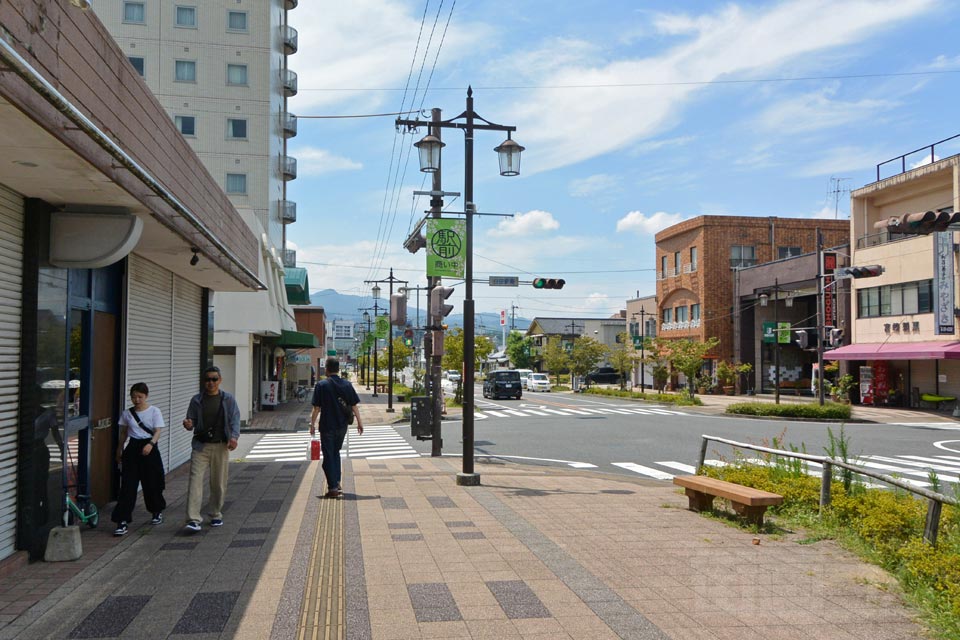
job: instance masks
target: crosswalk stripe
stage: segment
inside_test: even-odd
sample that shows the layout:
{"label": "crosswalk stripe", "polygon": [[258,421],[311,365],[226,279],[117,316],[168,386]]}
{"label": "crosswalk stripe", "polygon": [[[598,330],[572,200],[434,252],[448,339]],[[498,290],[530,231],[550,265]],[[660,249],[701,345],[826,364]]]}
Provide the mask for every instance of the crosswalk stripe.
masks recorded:
{"label": "crosswalk stripe", "polygon": [[516,410],[510,409],[504,409],[503,412],[512,415],[520,417],[526,417],[526,414],[522,412]]}
{"label": "crosswalk stripe", "polygon": [[567,407],[563,410],[573,414],[582,415],[591,415],[590,413],[584,410]]}
{"label": "crosswalk stripe", "polygon": [[670,480],[675,476],[673,475],[659,470],[633,463],[612,463],[613,465],[644,475],[661,480]]}
{"label": "crosswalk stripe", "polygon": [[505,418],[507,415],[503,413],[497,411],[487,410],[486,413],[495,417]]}
{"label": "crosswalk stripe", "polygon": [[654,463],[656,464],[670,468],[675,469],[682,472],[690,474],[695,474],[696,470],[694,466],[674,461],[661,461]]}
{"label": "crosswalk stripe", "polygon": [[552,414],[559,415],[567,416],[568,415],[572,415],[566,410],[561,410],[545,408],[544,411],[546,411]]}
{"label": "crosswalk stripe", "polygon": [[549,414],[539,410],[530,409],[525,407],[524,411],[529,414],[540,416],[548,416]]}
{"label": "crosswalk stripe", "polygon": [[910,455],[905,455],[897,458],[884,458],[883,460],[878,456],[871,456],[874,459],[891,462],[901,462],[901,458],[907,459],[902,461],[903,464],[907,464],[911,466],[918,466],[922,468],[931,468],[935,470],[941,470],[960,473],[960,464],[926,457]]}

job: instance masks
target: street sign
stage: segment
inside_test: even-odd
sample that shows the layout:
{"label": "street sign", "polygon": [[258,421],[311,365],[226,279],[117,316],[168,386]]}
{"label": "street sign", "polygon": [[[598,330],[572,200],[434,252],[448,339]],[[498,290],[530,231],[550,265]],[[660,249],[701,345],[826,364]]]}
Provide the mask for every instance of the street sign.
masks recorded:
{"label": "street sign", "polygon": [[519,277],[513,276],[489,276],[489,286],[515,287],[519,287]]}
{"label": "street sign", "polygon": [[427,224],[427,275],[433,277],[444,277],[463,278],[465,270],[466,221],[457,219],[436,219],[430,218]]}
{"label": "street sign", "polygon": [[378,339],[385,339],[388,337],[389,327],[389,318],[386,316],[378,316],[376,319],[376,323],[375,334]]}
{"label": "street sign", "polygon": [[501,310],[500,315],[500,325],[505,327],[506,323],[506,312],[505,310]]}
{"label": "street sign", "polygon": [[791,340],[791,322],[779,322],[779,328],[775,322],[763,322],[763,334],[762,341],[766,343],[771,343],[778,342],[782,344],[790,344]]}
{"label": "street sign", "polygon": [[790,344],[791,340],[791,322],[780,322],[778,329],[778,339],[777,341],[781,344]]}
{"label": "street sign", "polygon": [[330,357],[335,357],[337,356],[337,352],[334,348],[333,350],[327,350],[327,356]]}

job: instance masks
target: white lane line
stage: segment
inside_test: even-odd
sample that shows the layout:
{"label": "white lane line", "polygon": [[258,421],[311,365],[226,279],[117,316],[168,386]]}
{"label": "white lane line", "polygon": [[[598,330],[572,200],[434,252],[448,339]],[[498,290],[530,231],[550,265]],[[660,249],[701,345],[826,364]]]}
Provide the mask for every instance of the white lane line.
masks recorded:
{"label": "white lane line", "polygon": [[[866,456],[865,459],[883,463],[890,463],[891,466],[887,467],[903,474],[920,476],[925,478],[929,477],[929,471],[932,465],[925,465],[918,463],[913,463],[895,458],[889,458],[881,456]],[[960,478],[956,476],[940,475],[940,479],[952,482],[960,482]],[[941,470],[956,472],[956,468],[945,467],[938,465],[934,468],[934,471]],[[905,467],[896,465],[914,465],[920,469],[917,469],[912,466]],[[870,466],[869,462],[864,466]]]}
{"label": "white lane line", "polygon": [[496,417],[503,418],[508,417],[507,415],[498,411],[487,410],[486,413],[489,415]]}
{"label": "white lane line", "polygon": [[611,413],[625,415],[630,415],[630,411],[608,408],[604,409],[597,409],[604,413]]}
{"label": "white lane line", "polygon": [[563,409],[564,411],[575,414],[582,415],[592,415],[588,411],[580,409],[576,409],[567,407],[567,408]]}
{"label": "white lane line", "polygon": [[636,473],[661,480],[670,480],[674,478],[674,475],[659,470],[633,463],[611,463],[614,465]]}
{"label": "white lane line", "polygon": [[[507,458],[512,459],[536,461],[553,462],[565,464],[575,468],[597,468],[597,465],[589,463],[572,461],[559,459],[551,459],[531,457],[494,454],[487,455],[481,454],[476,454],[476,457],[491,458]],[[443,454],[446,455],[461,457],[461,454]]]}
{"label": "white lane line", "polygon": [[893,458],[885,458],[878,456],[871,456],[872,458],[880,461],[897,462],[923,468],[932,468],[936,470],[940,470],[960,473],[960,465],[943,460],[938,459],[912,455],[906,455]]}
{"label": "white lane line", "polygon": [[696,469],[694,466],[674,461],[659,461],[654,463],[663,466],[677,470],[685,473],[692,474],[696,474]]}

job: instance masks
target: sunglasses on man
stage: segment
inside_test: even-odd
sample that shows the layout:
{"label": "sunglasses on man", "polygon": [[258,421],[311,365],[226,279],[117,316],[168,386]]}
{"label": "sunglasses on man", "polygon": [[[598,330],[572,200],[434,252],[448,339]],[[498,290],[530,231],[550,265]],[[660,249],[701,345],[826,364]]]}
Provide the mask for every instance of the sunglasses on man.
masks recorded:
{"label": "sunglasses on man", "polygon": [[217,382],[221,379],[218,377],[206,377],[203,382],[210,383]]}

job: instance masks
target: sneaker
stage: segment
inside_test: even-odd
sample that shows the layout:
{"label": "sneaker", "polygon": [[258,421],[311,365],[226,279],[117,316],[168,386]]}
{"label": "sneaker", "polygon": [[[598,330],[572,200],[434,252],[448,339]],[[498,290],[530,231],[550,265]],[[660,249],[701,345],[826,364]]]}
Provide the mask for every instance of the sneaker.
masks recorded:
{"label": "sneaker", "polygon": [[162,511],[158,513],[154,514],[152,519],[151,522],[152,525],[158,525],[162,524],[163,520],[163,516]]}
{"label": "sneaker", "polygon": [[126,535],[128,532],[128,526],[127,522],[123,521],[118,524],[115,530],[113,535],[118,537]]}
{"label": "sneaker", "polygon": [[342,491],[339,489],[332,489],[325,494],[325,498],[338,498],[342,497]]}
{"label": "sneaker", "polygon": [[195,533],[201,531],[201,523],[196,521],[191,521],[186,524],[185,528],[189,531]]}
{"label": "sneaker", "polygon": [[219,527],[223,525],[223,521],[222,518],[211,518],[210,525],[212,527]]}

